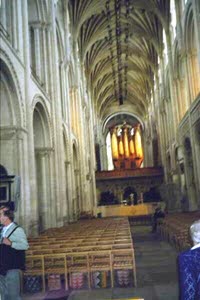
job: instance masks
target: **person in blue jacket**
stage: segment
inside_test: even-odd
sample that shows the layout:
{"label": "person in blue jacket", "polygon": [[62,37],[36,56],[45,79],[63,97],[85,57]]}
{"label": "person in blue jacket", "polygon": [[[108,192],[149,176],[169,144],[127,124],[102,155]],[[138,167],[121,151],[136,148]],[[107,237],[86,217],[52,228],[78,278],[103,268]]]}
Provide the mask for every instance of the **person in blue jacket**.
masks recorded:
{"label": "person in blue jacket", "polygon": [[199,220],[194,222],[191,226],[190,229],[190,233],[194,246],[189,250],[183,252],[179,254],[178,259],[179,280],[180,294],[180,300],[200,300],[200,218]]}

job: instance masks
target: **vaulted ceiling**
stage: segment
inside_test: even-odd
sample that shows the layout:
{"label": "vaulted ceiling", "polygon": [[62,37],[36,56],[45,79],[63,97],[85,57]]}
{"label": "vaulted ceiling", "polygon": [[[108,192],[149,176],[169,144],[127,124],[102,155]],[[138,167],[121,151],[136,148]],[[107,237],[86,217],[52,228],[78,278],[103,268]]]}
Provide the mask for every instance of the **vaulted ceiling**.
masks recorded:
{"label": "vaulted ceiling", "polygon": [[78,43],[80,59],[84,66],[88,88],[90,91],[96,113],[102,120],[106,118],[112,109],[119,111],[122,109],[133,113],[141,119],[147,114],[148,105],[154,84],[154,75],[158,67],[158,56],[161,55],[163,47],[163,27],[167,31],[169,27],[170,10],[169,6],[170,0],[71,0],[69,5],[71,20],[71,28],[73,32],[73,36]]}

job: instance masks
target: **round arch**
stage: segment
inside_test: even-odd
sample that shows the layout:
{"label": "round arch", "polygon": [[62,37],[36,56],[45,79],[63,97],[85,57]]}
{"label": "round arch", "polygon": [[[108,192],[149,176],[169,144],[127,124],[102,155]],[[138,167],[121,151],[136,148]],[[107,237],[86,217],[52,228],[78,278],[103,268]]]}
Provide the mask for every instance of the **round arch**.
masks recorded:
{"label": "round arch", "polygon": [[52,131],[50,117],[48,113],[48,111],[44,104],[44,103],[41,98],[38,98],[33,101],[35,102],[33,106],[32,115],[33,128],[34,132],[34,136],[36,144],[35,143],[35,148],[41,148],[45,147],[46,148],[50,148],[52,145],[52,140],[51,133]]}
{"label": "round arch", "polygon": [[[12,111],[13,117],[15,118],[16,122],[15,124],[11,124],[20,127],[26,127],[25,107],[24,104],[22,96],[21,89],[17,75],[17,74],[13,65],[11,61],[7,55],[4,51],[0,50],[0,63],[1,81],[1,85],[2,83],[8,92],[9,90],[10,108]],[[3,102],[2,97],[2,85],[1,88],[1,99]]]}
{"label": "round arch", "polygon": [[[106,128],[107,125],[109,121],[113,118],[122,114],[122,112],[117,112],[110,114],[102,123],[102,133],[105,134]],[[138,120],[138,121],[141,125],[142,126],[142,130],[144,130],[144,123],[141,118],[136,115],[136,114],[128,112],[129,111],[123,111],[123,114],[125,114],[129,116],[131,116],[137,120]]]}
{"label": "round arch", "polygon": [[35,163],[36,169],[37,202],[39,222],[39,233],[53,225],[53,221],[52,214],[53,216],[52,209],[53,209],[49,203],[51,203],[51,179],[52,175],[51,171],[52,161],[52,140],[50,126],[50,120],[45,106],[43,103],[42,99],[38,97],[34,99],[32,119],[33,126],[34,144]]}

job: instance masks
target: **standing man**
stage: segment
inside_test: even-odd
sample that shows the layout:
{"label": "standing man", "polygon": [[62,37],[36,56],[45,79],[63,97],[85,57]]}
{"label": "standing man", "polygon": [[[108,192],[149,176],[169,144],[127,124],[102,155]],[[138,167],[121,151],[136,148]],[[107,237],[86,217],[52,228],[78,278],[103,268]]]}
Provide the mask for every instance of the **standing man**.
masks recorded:
{"label": "standing man", "polygon": [[180,288],[180,300],[196,300],[200,299],[200,220],[198,220],[191,225],[190,230],[191,237],[193,241],[194,246],[189,250],[181,253],[178,257],[179,276]]}
{"label": "standing man", "polygon": [[21,300],[20,293],[20,270],[23,270],[25,266],[25,251],[29,247],[26,235],[22,227],[19,227],[14,221],[14,213],[8,206],[0,207],[0,222],[3,226],[1,234],[0,255],[0,286],[5,286],[4,292],[0,288],[2,300]]}
{"label": "standing man", "polygon": [[165,217],[165,214],[163,210],[162,212],[161,206],[159,203],[156,208],[153,216],[152,225],[152,233],[156,232],[158,223],[158,219],[161,219]]}

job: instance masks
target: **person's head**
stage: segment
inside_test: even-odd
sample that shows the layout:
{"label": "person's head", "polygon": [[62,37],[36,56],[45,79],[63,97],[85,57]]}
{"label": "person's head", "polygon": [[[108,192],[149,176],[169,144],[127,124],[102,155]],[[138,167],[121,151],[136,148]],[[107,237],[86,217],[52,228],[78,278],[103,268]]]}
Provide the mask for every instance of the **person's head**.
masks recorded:
{"label": "person's head", "polygon": [[161,209],[161,205],[159,204],[157,204],[156,209],[156,211],[160,211]]}
{"label": "person's head", "polygon": [[11,209],[10,211],[10,208],[6,206],[2,206],[1,208],[0,206],[0,223],[5,226],[9,225],[12,221],[13,223],[14,217],[14,213]]}
{"label": "person's head", "polygon": [[194,244],[195,245],[199,243],[200,243],[200,219],[196,221],[190,226],[190,233],[192,240]]}

